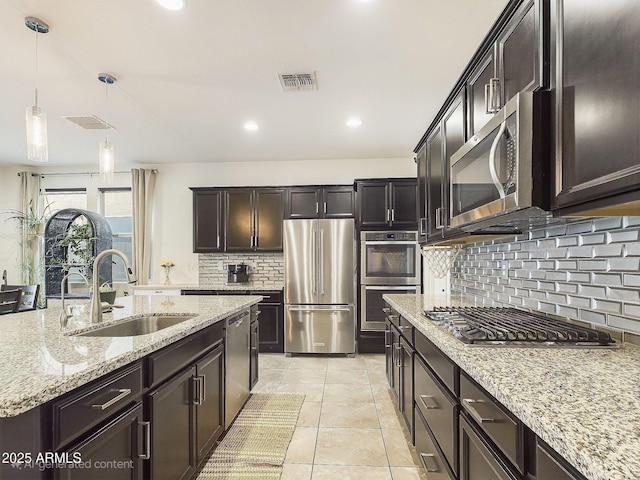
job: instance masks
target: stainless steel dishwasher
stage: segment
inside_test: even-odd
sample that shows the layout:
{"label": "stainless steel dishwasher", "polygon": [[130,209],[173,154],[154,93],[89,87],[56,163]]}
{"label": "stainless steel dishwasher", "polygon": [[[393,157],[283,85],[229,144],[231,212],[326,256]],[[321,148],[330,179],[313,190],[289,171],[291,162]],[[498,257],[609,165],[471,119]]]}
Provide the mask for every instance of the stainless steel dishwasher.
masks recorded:
{"label": "stainless steel dishwasher", "polygon": [[248,398],[249,394],[250,370],[250,311],[247,310],[228,319],[225,326],[225,366],[226,370],[225,379],[225,419],[224,426],[226,431]]}

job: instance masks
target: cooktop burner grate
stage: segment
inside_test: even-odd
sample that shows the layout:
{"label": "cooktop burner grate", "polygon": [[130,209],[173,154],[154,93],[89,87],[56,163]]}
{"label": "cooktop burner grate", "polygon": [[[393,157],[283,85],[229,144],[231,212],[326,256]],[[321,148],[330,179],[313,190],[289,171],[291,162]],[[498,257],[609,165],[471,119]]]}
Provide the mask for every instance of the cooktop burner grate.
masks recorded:
{"label": "cooktop burner grate", "polygon": [[462,341],[469,344],[528,344],[533,345],[537,344],[587,346],[604,346],[616,343],[608,333],[595,330],[554,318],[538,314],[507,307],[437,307],[433,310],[425,312],[426,316],[450,332]]}

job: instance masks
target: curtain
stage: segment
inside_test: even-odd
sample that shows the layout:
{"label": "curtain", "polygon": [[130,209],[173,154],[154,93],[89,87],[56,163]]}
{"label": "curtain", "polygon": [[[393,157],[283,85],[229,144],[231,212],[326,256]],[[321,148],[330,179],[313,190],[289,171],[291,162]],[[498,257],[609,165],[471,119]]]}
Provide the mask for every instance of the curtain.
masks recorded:
{"label": "curtain", "polygon": [[44,224],[38,228],[35,223],[42,214],[42,200],[40,195],[41,179],[40,175],[35,175],[30,172],[23,171],[19,173],[21,181],[20,211],[25,215],[21,230],[22,278],[22,284],[31,284],[40,283],[40,276],[44,273],[41,271],[43,259],[39,257],[43,254],[38,243],[41,243],[38,238],[34,238],[33,233],[41,234]]}
{"label": "curtain", "polygon": [[133,250],[133,268],[134,272],[138,277],[138,284],[143,285],[149,283],[150,271],[150,263],[152,224],[153,203],[156,179],[156,170],[146,169],[132,169],[133,221],[133,232],[132,236]]}

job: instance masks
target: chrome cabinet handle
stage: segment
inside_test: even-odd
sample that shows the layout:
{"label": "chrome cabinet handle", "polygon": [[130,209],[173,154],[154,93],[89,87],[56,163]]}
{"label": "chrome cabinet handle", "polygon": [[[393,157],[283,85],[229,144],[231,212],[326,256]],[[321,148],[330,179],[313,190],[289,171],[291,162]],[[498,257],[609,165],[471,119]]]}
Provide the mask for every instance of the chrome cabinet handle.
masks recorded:
{"label": "chrome cabinet handle", "polygon": [[405,326],[403,325],[398,327],[400,331],[412,330],[411,329],[413,328],[410,326]]}
{"label": "chrome cabinet handle", "polygon": [[390,209],[387,209],[386,214],[386,222],[388,223],[390,220]]}
{"label": "chrome cabinet handle", "polygon": [[138,423],[145,428],[145,453],[137,456],[141,459],[146,460],[150,459],[151,449],[151,425],[149,421],[142,421]]}
{"label": "chrome cabinet handle", "polygon": [[327,202],[324,202],[323,213],[326,214],[327,212]]}
{"label": "chrome cabinet handle", "polygon": [[201,404],[206,401],[206,377],[203,375],[197,377],[201,380]]}
{"label": "chrome cabinet handle", "polygon": [[422,403],[426,409],[439,409],[439,407],[435,400],[436,399],[432,396],[426,395],[420,395],[419,397]]}
{"label": "chrome cabinet handle", "polygon": [[316,209],[315,213],[318,214],[319,212],[319,204],[320,203],[316,202],[316,207],[315,211]]}
{"label": "chrome cabinet handle", "polygon": [[481,424],[488,423],[498,423],[500,419],[492,418],[488,418],[484,417],[475,409],[474,404],[486,404],[485,400],[478,400],[474,399],[464,398],[462,400],[463,404],[467,409],[469,413],[477,422]]}
{"label": "chrome cabinet handle", "polygon": [[402,368],[402,362],[403,356],[402,358],[401,352],[402,348],[400,344],[393,344],[395,345],[395,349],[397,353],[396,356],[396,362],[395,366],[399,368]]}
{"label": "chrome cabinet handle", "polygon": [[253,344],[254,346],[252,348],[253,351],[257,351],[258,349],[257,344],[258,346],[258,341],[257,337],[258,337],[257,333],[253,332],[252,337],[253,335]]}
{"label": "chrome cabinet handle", "polygon": [[393,207],[391,210],[391,221],[394,222],[395,220],[395,210]]}
{"label": "chrome cabinet handle", "polygon": [[491,177],[494,184],[498,192],[501,199],[505,198],[505,191],[503,186],[499,178],[497,173],[496,160],[496,151],[501,138],[504,133],[506,129],[506,120],[501,125],[497,135],[492,144],[489,155],[489,168]]}
{"label": "chrome cabinet handle", "polygon": [[426,233],[426,218],[424,217],[420,217],[419,222],[419,235],[425,235]]}
{"label": "chrome cabinet handle", "polygon": [[491,97],[491,113],[496,113],[500,110],[501,106],[500,83],[500,79],[495,77],[490,79]]}
{"label": "chrome cabinet handle", "polygon": [[435,460],[435,456],[434,454],[430,454],[420,453],[420,456],[424,464],[425,468],[427,472],[439,472],[439,469],[437,464]]}
{"label": "chrome cabinet handle", "polygon": [[386,314],[389,314],[391,311],[392,310],[388,307],[383,307],[382,311]]}
{"label": "chrome cabinet handle", "polygon": [[202,405],[202,403],[200,397],[200,384],[199,380],[197,376],[195,376],[191,379],[193,383],[193,396],[192,403],[195,405]]}
{"label": "chrome cabinet handle", "polygon": [[435,209],[435,228],[438,229],[443,229],[444,227],[444,209],[443,207],[439,207]]}
{"label": "chrome cabinet handle", "polygon": [[490,88],[491,90],[491,84],[489,83],[490,84],[485,84],[485,114],[489,114],[492,113],[490,109],[491,101],[491,93]]}
{"label": "chrome cabinet handle", "polygon": [[108,408],[126,397],[131,393],[131,389],[116,389],[118,390],[111,390],[119,393],[110,400],[102,404],[93,404],[92,407],[93,409],[104,410]]}

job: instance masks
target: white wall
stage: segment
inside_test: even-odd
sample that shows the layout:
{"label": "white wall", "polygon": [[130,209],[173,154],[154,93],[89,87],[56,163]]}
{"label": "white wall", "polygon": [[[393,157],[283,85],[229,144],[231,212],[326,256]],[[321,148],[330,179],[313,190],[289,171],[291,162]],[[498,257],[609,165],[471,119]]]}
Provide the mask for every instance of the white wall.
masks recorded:
{"label": "white wall", "polygon": [[[135,166],[158,169],[155,204],[155,220],[153,228],[152,282],[161,283],[164,277],[159,263],[163,260],[173,260],[176,265],[171,275],[174,284],[198,284],[198,256],[192,252],[192,194],[188,187],[225,186],[255,186],[325,184],[350,184],[356,178],[412,177],[416,175],[416,167],[412,158],[400,159],[317,160],[309,161],[196,163],[183,163]],[[97,176],[79,175],[47,176],[42,180],[44,188],[86,187],[88,192],[88,210],[97,210],[97,189],[103,185]],[[19,278],[17,237],[13,225],[2,224],[0,231],[0,269],[11,268],[10,279]],[[0,202],[2,208],[19,209],[19,181],[17,172],[27,168],[1,167]],[[67,172],[85,172],[96,170],[88,167],[60,168],[43,167],[37,170],[45,174]],[[130,175],[115,175],[114,183],[107,186],[130,186]],[[116,170],[127,171],[130,167],[118,166]]]}

